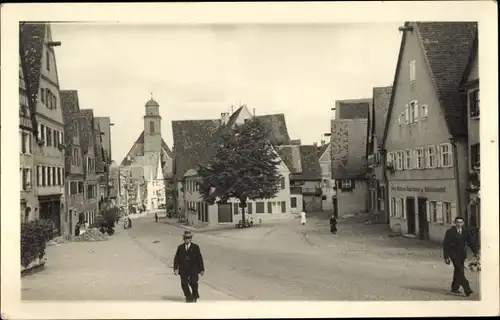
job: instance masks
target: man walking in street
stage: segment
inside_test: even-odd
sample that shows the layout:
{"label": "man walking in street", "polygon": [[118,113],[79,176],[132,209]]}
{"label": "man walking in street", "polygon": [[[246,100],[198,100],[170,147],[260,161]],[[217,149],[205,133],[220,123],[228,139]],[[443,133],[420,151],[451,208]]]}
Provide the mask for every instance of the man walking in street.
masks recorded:
{"label": "man walking in street", "polygon": [[158,215],[156,211],[155,213],[155,221],[157,224],[158,220]]}
{"label": "man walking in street", "polygon": [[196,244],[192,243],[192,235],[190,231],[186,230],[183,236],[184,243],[180,244],[177,249],[174,259],[174,275],[180,275],[181,279],[181,286],[187,302],[195,302],[200,298],[198,288],[199,275],[203,276],[205,271],[204,267],[203,258],[199,246]]}
{"label": "man walking in street", "polygon": [[454,221],[454,226],[447,230],[445,236],[443,243],[443,252],[446,265],[452,263],[454,268],[453,279],[451,286],[452,293],[459,294],[460,292],[460,287],[463,287],[466,296],[470,296],[473,292],[465,275],[465,261],[467,257],[467,247],[470,247],[476,258],[479,259],[477,247],[475,242],[470,232],[464,226],[464,219],[461,217],[456,217]]}

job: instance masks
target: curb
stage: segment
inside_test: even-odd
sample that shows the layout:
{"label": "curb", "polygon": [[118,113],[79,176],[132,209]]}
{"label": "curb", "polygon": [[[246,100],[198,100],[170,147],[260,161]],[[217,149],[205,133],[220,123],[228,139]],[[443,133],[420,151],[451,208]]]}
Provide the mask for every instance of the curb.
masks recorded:
{"label": "curb", "polygon": [[29,276],[30,275],[43,271],[45,268],[45,262],[40,263],[32,267],[21,271],[21,277]]}

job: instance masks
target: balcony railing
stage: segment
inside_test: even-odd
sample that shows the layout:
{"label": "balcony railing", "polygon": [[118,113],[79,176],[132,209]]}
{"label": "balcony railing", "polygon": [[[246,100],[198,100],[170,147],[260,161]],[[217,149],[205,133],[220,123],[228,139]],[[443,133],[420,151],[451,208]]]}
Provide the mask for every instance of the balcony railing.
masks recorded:
{"label": "balcony railing", "polygon": [[317,187],[303,187],[302,189],[302,193],[306,195],[322,195],[322,189]]}

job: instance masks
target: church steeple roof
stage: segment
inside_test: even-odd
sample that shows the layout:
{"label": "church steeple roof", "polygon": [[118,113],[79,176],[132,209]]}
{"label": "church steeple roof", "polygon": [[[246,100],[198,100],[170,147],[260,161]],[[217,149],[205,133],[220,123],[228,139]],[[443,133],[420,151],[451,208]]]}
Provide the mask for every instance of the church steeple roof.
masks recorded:
{"label": "church steeple roof", "polygon": [[153,93],[151,93],[151,98],[150,100],[146,102],[145,107],[159,107],[159,106],[158,102],[153,99]]}

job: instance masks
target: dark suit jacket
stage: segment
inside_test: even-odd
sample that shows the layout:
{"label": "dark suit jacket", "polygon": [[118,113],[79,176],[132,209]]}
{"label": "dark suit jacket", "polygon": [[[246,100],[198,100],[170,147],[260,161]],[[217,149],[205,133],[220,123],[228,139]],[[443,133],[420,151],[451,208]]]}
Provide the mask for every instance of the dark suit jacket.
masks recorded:
{"label": "dark suit jacket", "polygon": [[450,227],[446,232],[445,237],[443,243],[443,250],[444,258],[456,259],[465,260],[467,257],[467,246],[470,247],[474,254],[477,254],[477,247],[474,238],[469,230],[465,228],[462,229],[462,233],[459,235],[456,227]]}
{"label": "dark suit jacket", "polygon": [[179,270],[179,275],[196,275],[203,271],[205,271],[204,267],[203,258],[199,247],[197,244],[191,243],[188,251],[186,251],[186,246],[184,243],[178,246],[174,259],[174,270]]}

